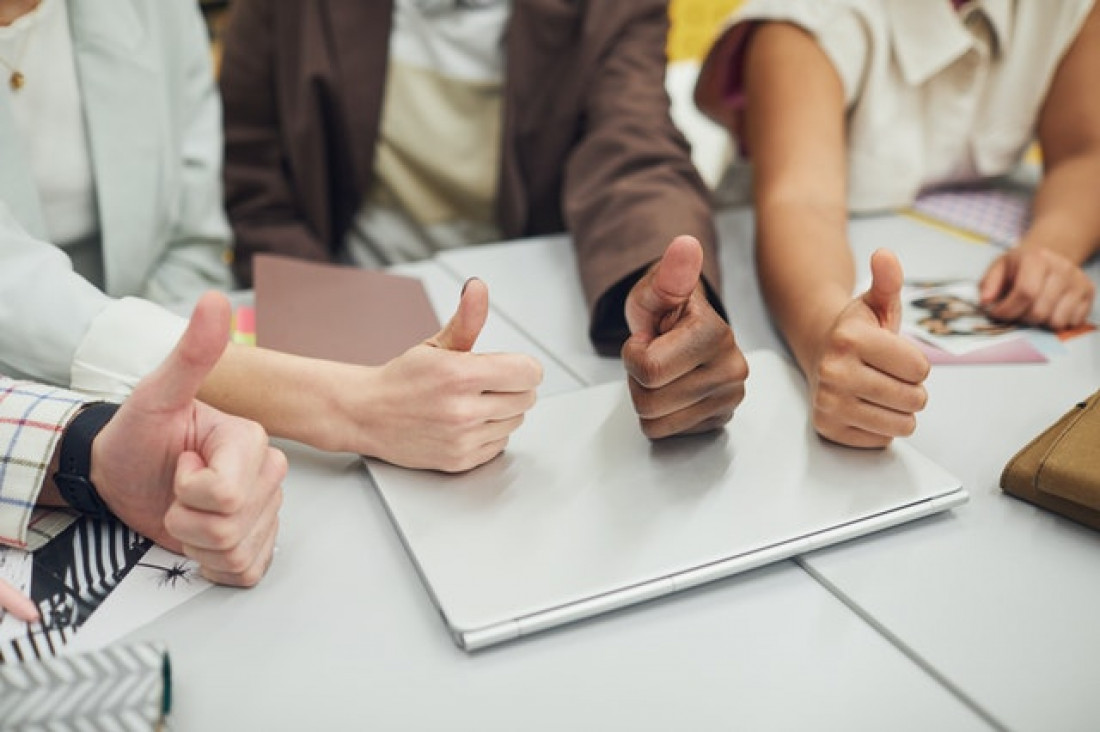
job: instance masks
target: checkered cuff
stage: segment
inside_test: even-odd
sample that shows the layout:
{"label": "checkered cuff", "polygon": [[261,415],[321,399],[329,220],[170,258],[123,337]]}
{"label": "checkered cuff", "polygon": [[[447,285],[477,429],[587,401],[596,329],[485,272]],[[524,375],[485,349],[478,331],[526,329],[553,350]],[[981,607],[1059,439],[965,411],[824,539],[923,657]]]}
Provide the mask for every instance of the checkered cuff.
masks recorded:
{"label": "checkered cuff", "polygon": [[47,476],[48,468],[64,429],[79,408],[90,400],[68,390],[0,377],[0,543],[32,550],[42,545],[71,522],[63,512],[36,510],[35,504]]}

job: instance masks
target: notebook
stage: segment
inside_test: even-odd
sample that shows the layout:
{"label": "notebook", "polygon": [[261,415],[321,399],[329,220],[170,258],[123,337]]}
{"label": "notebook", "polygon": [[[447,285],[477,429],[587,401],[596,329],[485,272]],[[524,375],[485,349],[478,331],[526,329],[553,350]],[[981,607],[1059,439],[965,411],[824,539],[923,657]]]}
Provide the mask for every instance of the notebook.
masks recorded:
{"label": "notebook", "polygon": [[844,448],[819,439],[809,421],[803,377],[783,358],[769,351],[749,353],[750,373],[745,400],[726,429],[710,434],[650,442],[640,431],[625,383],[606,384],[543,399],[530,411],[503,454],[473,471],[457,475],[409,470],[368,458],[369,471],[391,518],[457,646],[471,651],[692,587],[957,506],[968,498],[960,482],[902,440],[879,452]]}
{"label": "notebook", "polygon": [[381,365],[436,333],[441,326],[421,282],[414,278],[349,266],[318,263],[274,255],[265,254],[254,257],[256,343],[263,347],[300,355],[366,365]]}

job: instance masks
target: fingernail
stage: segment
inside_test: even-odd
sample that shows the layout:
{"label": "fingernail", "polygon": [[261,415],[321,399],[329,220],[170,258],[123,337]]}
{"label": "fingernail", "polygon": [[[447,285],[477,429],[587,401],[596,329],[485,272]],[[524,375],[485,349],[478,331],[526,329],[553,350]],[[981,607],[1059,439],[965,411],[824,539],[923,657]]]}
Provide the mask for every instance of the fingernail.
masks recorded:
{"label": "fingernail", "polygon": [[464,283],[460,295],[464,294],[469,284],[473,281],[478,279],[476,276],[468,278]]}

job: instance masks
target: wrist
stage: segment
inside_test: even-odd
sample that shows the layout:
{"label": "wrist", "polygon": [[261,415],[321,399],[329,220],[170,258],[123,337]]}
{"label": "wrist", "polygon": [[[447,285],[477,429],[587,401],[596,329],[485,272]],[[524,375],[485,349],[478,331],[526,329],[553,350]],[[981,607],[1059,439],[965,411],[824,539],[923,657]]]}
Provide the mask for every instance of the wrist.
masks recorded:
{"label": "wrist", "polygon": [[95,447],[97,437],[118,409],[118,405],[105,402],[87,404],[66,427],[55,456],[56,470],[53,474],[53,486],[57,494],[49,498],[59,501],[53,505],[61,505],[102,520],[113,515],[99,491],[102,481],[102,470],[96,470]]}
{"label": "wrist", "polygon": [[380,384],[385,367],[356,366],[350,367],[342,382],[345,396],[336,400],[332,413],[340,418],[329,421],[335,451],[354,453],[367,456],[379,456],[383,448],[379,441],[380,425],[376,424],[383,404],[381,397],[385,393]]}
{"label": "wrist", "polygon": [[333,362],[326,362],[314,384],[318,391],[311,397],[311,403],[321,408],[309,408],[311,426],[304,428],[309,432],[304,442],[324,451],[371,454],[374,447],[371,440],[372,428],[370,421],[375,412],[376,401],[373,397],[380,368]]}
{"label": "wrist", "polygon": [[1094,245],[1073,222],[1048,216],[1034,221],[1014,247],[1021,249],[1044,249],[1067,258],[1076,265],[1082,265],[1093,253]]}
{"label": "wrist", "polygon": [[785,329],[788,343],[797,362],[807,375],[815,370],[831,334],[845,310],[853,300],[853,296],[842,288],[838,287],[824,287],[814,298],[808,298],[799,309],[799,317]]}

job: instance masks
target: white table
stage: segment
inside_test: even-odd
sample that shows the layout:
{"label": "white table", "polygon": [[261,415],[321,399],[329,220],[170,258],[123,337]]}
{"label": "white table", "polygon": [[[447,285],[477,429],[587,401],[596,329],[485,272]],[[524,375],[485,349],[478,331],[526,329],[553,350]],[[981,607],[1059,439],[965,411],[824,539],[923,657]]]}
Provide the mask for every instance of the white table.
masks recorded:
{"label": "white table", "polygon": [[[799,563],[899,649],[996,726],[1026,730],[1100,729],[1100,696],[1092,692],[1100,672],[1100,535],[1001,494],[998,474],[1011,455],[1076,402],[1100,387],[1100,333],[1070,341],[1067,354],[1041,365],[937,366],[928,381],[930,401],[912,443],[960,477],[973,495],[970,503],[950,513],[811,555]],[[611,361],[594,356],[583,340],[583,305],[575,278],[554,280],[553,271],[573,273],[575,265],[567,239],[561,237],[513,246],[468,250],[441,257],[441,263],[462,277],[476,272],[498,290],[497,304],[572,371],[591,384],[619,377]],[[880,245],[897,251],[909,278],[977,277],[998,252],[992,245],[973,243],[904,215],[854,220],[850,232],[861,281],[867,279],[869,254]],[[752,215],[742,209],[719,215],[725,299],[741,347],[784,349],[766,314],[752,268]],[[563,290],[571,302],[545,309],[533,303]],[[542,275],[537,283],[516,275],[533,269]],[[1088,270],[1100,282],[1095,261]]]}
{"label": "white table", "polygon": [[[1100,667],[1100,535],[1002,494],[999,487],[999,472],[1014,453],[1070,407],[1100,387],[1100,334],[1094,333],[1069,342],[1069,353],[1039,365],[937,366],[928,381],[929,401],[912,443],[963,480],[971,495],[970,503],[914,532],[899,529],[808,556],[805,564],[881,630],[1002,725],[1017,730],[1094,730],[1100,728],[1100,696],[1095,693]],[[969,244],[909,220],[885,220],[856,225],[852,246],[865,254],[889,231],[910,231],[897,240],[914,276],[978,276],[997,252],[992,246]]]}
{"label": "white table", "polygon": [[357,459],[287,445],[291,461],[277,557],[263,583],[248,591],[215,587],[134,634],[168,641],[174,674],[174,730],[410,729],[415,730],[709,729],[988,730],[979,717],[794,564],[789,562],[469,656],[454,647]]}
{"label": "white table", "polygon": [[[984,717],[791,561],[469,656],[454,647],[356,457],[285,445],[290,461],[277,558],[263,583],[248,592],[216,587],[133,634],[168,641],[174,665],[175,730],[426,729],[468,730],[665,729],[865,730],[990,729]],[[598,379],[623,378],[619,362],[586,354],[583,306],[571,267],[553,269],[540,255],[555,261],[569,247],[542,248],[536,243],[492,249],[508,262],[514,253],[533,253],[537,260],[500,277],[488,268],[475,272],[489,281],[494,308],[483,345],[542,354],[550,390]],[[450,315],[463,277],[441,278],[434,266],[417,266],[443,319]],[[522,338],[535,330],[569,338],[563,351]],[[547,297],[534,312],[551,314],[541,323],[520,307],[534,297]]]}

